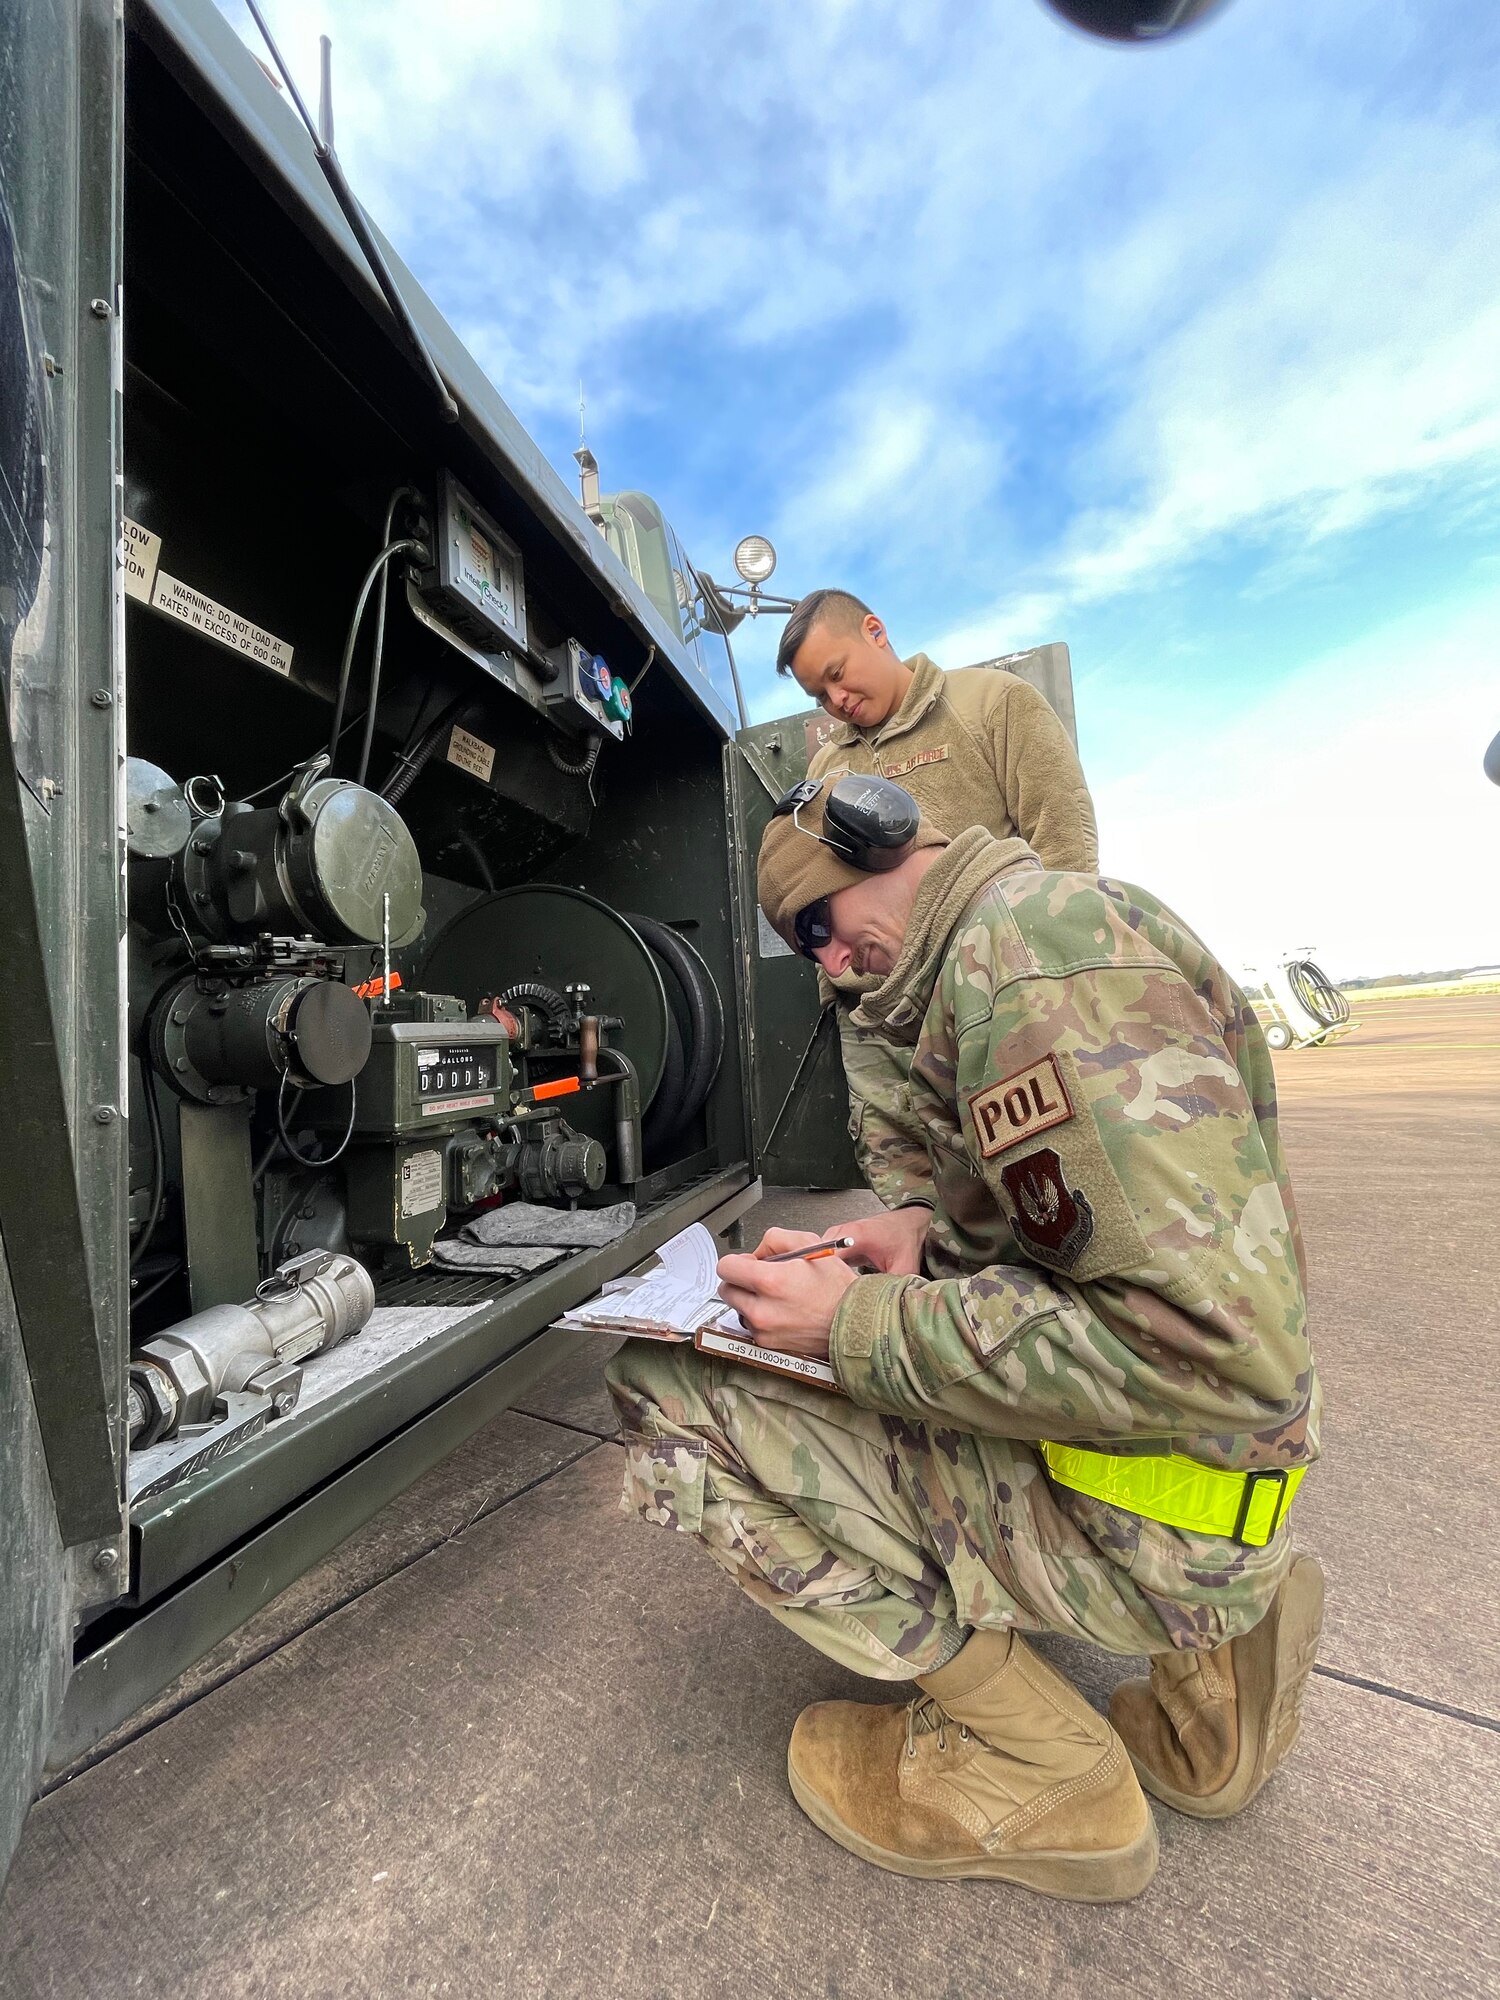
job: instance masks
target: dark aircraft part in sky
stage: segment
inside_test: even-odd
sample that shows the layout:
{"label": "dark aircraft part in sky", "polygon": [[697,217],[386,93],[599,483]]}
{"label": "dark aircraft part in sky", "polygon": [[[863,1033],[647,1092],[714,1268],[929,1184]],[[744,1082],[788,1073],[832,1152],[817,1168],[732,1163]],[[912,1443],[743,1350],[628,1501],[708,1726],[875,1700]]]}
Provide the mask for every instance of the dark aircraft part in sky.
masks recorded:
{"label": "dark aircraft part in sky", "polygon": [[1223,7],[1227,0],[1044,0],[1047,6],[1070,24],[1095,37],[1124,42],[1147,42],[1165,39],[1182,32]]}

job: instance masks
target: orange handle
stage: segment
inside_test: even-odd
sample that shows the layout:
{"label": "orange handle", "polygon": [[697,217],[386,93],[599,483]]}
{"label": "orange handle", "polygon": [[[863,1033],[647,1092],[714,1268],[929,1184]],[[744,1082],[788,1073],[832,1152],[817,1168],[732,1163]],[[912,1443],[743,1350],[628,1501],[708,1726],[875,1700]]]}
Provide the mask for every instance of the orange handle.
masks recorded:
{"label": "orange handle", "polygon": [[[383,998],[387,990],[384,978],[378,976],[353,988],[354,994],[363,999]],[[403,986],[402,976],[399,971],[392,971],[389,989],[392,993]]]}
{"label": "orange handle", "polygon": [[535,1103],[578,1093],[582,1088],[581,1080],[576,1076],[551,1080],[532,1087],[527,1094]]}

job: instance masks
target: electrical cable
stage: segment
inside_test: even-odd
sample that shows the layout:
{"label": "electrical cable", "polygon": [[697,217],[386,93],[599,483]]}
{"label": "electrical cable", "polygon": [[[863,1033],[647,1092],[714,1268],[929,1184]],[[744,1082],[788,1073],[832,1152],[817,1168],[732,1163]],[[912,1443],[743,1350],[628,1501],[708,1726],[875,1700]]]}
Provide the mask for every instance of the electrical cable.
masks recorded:
{"label": "electrical cable", "polygon": [[[390,575],[389,567],[382,569],[377,606],[376,627],[369,679],[365,727],[354,781],[361,786],[365,784],[371,752],[381,682]],[[382,546],[390,545],[396,510],[403,499],[420,502],[422,496],[411,486],[403,485],[393,491],[388,501],[382,531]]]}
{"label": "electrical cable", "polygon": [[[329,748],[331,761],[344,737],[362,721],[366,723],[366,733],[361,749],[359,783],[364,784],[373,734],[375,701],[372,699],[354,715],[341,721]],[[378,697],[381,672],[388,572],[383,576],[375,649],[371,673],[371,694]],[[308,758],[302,757],[271,781],[243,795],[246,802],[252,803],[280,787],[307,763]],[[390,540],[389,526],[395,506],[403,496],[421,499],[415,488],[401,487],[394,492],[389,503],[384,538],[387,548],[380,561],[388,559]],[[351,653],[364,603],[362,599],[346,644],[346,653]]]}
{"label": "electrical cable", "polygon": [[129,1254],[128,1267],[132,1272],[142,1259],[160,1221],[165,1195],[165,1155],[160,1110],[155,1093],[150,1065],[152,1030],[157,1010],[165,995],[177,986],[184,976],[183,968],[178,967],[168,974],[152,994],[143,1011],[136,1050],[153,1158],[152,1199],[147,1221],[137,1242]]}
{"label": "electrical cable", "polygon": [[252,1166],[252,1184],[259,1181],[263,1176],[272,1159],[281,1146],[281,1140],[279,1130],[271,1138]]}
{"label": "electrical cable", "polygon": [[1287,963],[1286,970],[1289,985],[1299,1003],[1311,1018],[1324,1028],[1331,1028],[1347,1022],[1350,1017],[1350,1006],[1347,998],[1310,959]]}
{"label": "electrical cable", "polygon": [[411,787],[429,759],[443,733],[472,702],[473,696],[466,692],[454,699],[426,729],[414,747],[404,750],[398,757],[380,790],[380,795],[391,805],[397,805]]}
{"label": "electrical cable", "polygon": [[[345,1132],[337,1147],[331,1152],[312,1158],[298,1151],[287,1128],[285,1094],[290,1072],[284,1071],[278,1088],[275,1110],[278,1134],[282,1145],[292,1160],[304,1168],[320,1168],[336,1162],[347,1148],[352,1138],[357,1108],[357,1080],[351,1078],[349,1083],[350,1099],[349,1114]],[[302,1093],[300,1088],[296,1093],[299,1103]]]}
{"label": "electrical cable", "polygon": [[152,1152],[152,1196],[147,1218],[138,1241],[129,1254],[129,1269],[133,1271],[140,1262],[156,1231],[161,1215],[165,1190],[165,1161],[160,1111],[146,1054],[144,1049],[136,1051]]}
{"label": "electrical cable", "polygon": [[595,736],[586,752],[576,760],[568,758],[558,747],[555,741],[549,736],[547,747],[549,758],[555,767],[566,774],[591,778],[602,744],[602,736]]}
{"label": "electrical cable", "polygon": [[129,1301],[129,1310],[132,1314],[143,1305],[171,1280],[184,1274],[186,1265],[180,1258],[172,1267],[156,1279],[133,1299]]}
{"label": "electrical cable", "polygon": [[[245,803],[251,803],[282,786],[300,770],[304,767],[309,759],[302,757],[277,777],[254,791],[244,794]],[[339,734],[341,740],[364,719],[366,711],[362,709],[343,723]]]}
{"label": "electrical cable", "polygon": [[343,713],[347,696],[354,651],[359,629],[370,595],[386,564],[398,554],[427,554],[425,545],[410,537],[387,543],[371,563],[363,581],[350,624],[341,662],[328,748],[331,766],[342,731]]}

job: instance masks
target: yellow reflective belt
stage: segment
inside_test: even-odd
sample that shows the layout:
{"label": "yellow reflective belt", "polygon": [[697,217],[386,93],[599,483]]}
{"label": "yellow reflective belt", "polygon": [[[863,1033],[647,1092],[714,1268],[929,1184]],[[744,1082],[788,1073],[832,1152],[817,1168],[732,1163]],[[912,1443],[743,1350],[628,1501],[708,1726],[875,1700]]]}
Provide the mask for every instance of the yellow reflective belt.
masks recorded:
{"label": "yellow reflective belt", "polygon": [[1038,1446],[1052,1478],[1064,1486],[1159,1523],[1190,1532],[1226,1538],[1254,1547],[1266,1546],[1283,1521],[1307,1468],[1265,1468],[1244,1472],[1211,1467],[1182,1456],[1125,1456],[1082,1447],[1044,1442]]}

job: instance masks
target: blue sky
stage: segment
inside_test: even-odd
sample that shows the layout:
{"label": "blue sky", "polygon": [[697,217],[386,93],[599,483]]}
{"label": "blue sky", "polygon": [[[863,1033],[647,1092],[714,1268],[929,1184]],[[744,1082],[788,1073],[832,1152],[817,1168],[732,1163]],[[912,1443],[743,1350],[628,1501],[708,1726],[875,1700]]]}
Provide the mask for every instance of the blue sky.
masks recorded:
{"label": "blue sky", "polygon": [[[741,533],[768,532],[782,553],[777,588],[844,584],[877,606],[903,650],[926,649],[948,667],[1058,638],[1071,647],[1083,757],[1099,806],[1104,864],[1172,899],[1236,968],[1308,944],[1339,974],[1500,960],[1500,796],[1479,769],[1500,703],[1500,8],[1451,0],[1238,0],[1202,31],[1153,50],[1085,43],[1028,0],[911,6],[868,0],[567,1],[268,0],[266,12],[310,94],[320,29],[334,37],[338,149],[362,198],[554,462],[571,476],[580,378],[605,484],[654,492],[699,563],[721,575]],[[792,707],[770,669],[778,628],[764,619],[737,644],[757,716]],[[249,41],[248,14],[220,0]]]}

